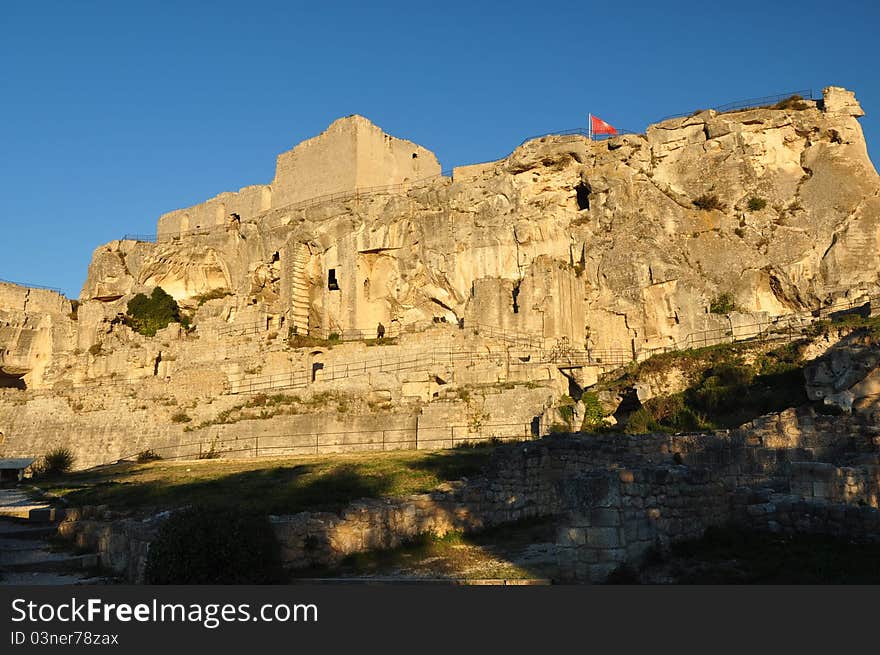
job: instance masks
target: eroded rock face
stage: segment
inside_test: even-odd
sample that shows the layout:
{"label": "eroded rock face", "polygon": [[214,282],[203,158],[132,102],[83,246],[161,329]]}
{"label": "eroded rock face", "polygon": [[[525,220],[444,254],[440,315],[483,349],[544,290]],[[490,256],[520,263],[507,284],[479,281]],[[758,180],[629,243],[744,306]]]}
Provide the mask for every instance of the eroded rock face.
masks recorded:
{"label": "eroded rock face", "polygon": [[825,404],[834,406],[848,413],[854,410],[865,412],[875,411],[880,400],[880,345],[873,336],[862,331],[856,331],[841,340],[813,362],[805,368],[807,395],[812,400],[823,400]]}
{"label": "eroded rock face", "polygon": [[[270,210],[235,228],[156,245],[125,277],[107,252],[98,253],[87,286],[96,298],[101,284],[118,289],[159,284],[180,300],[224,286],[236,291],[238,304],[266,303],[272,313],[291,314],[295,308],[290,285],[308,286],[309,327],[340,330],[371,330],[378,323],[472,320],[602,348],[642,349],[678,342],[694,331],[725,328],[728,320],[706,312],[713,296],[731,293],[738,308],[760,320],[875,287],[880,268],[878,182],[855,117],[860,111],[852,93],[831,86],[822,105],[807,100],[803,109],[755,109],[722,114],[710,111],[650,126],[645,136],[629,135],[598,143],[579,137],[547,137],[526,143],[502,161],[458,169],[452,180],[445,178],[410,190],[330,202],[310,208]],[[125,244],[109,245],[122,260]],[[305,258],[296,265],[292,260],[296,251]],[[352,131],[364,129],[358,116]]]}
{"label": "eroded rock face", "polygon": [[25,388],[40,385],[55,356],[67,352],[73,348],[75,336],[75,328],[73,308],[70,301],[57,292],[23,287],[17,285],[0,282],[0,387]]}
{"label": "eroded rock face", "polygon": [[[862,112],[851,91],[829,86],[822,102],[806,101],[788,109],[760,108],[720,114],[710,110],[650,126],[646,133],[596,142],[577,136],[547,137],[527,142],[503,160],[457,169],[452,177],[389,192],[346,197],[309,207],[283,206],[243,219],[236,214],[207,232],[153,243],[114,242],[96,251],[82,299],[110,300],[160,285],[181,303],[223,288],[235,294],[225,303],[230,318],[257,307],[303,329],[375,331],[377,324],[403,326],[465,320],[552,339],[565,338],[576,347],[638,351],[685,341],[693,332],[734,329],[733,318],[708,312],[712,299],[727,293],[735,301],[739,326],[876,290],[880,263],[880,187],[856,118]],[[339,120],[324,134],[291,152],[317,158],[321,143],[358,150],[361,132],[373,165],[388,168],[388,180],[403,174],[401,152],[434,171],[433,158],[408,142],[390,139],[387,154],[379,156],[375,126],[358,116]],[[366,164],[361,153],[349,163],[354,182]]]}
{"label": "eroded rock face", "polygon": [[[434,327],[441,330],[443,348],[485,352],[507,348],[511,338],[529,337],[553,347],[615,352],[626,359],[658,347],[702,344],[693,335],[738,333],[779,316],[877,292],[880,263],[880,188],[857,118],[862,111],[851,92],[829,86],[822,100],[726,113],[707,111],[650,126],[645,133],[595,142],[579,136],[550,136],[528,141],[502,160],[457,168],[452,177],[439,176],[439,164],[428,150],[384,134],[362,117],[343,118],[320,136],[281,156],[274,183],[249,187],[161,217],[158,242],[114,241],[95,250],[75,323],[64,311],[51,313],[51,339],[32,347],[11,332],[3,339],[16,355],[5,354],[5,366],[28,372],[40,368],[39,384],[50,387],[100,378],[151,378],[155,385],[185,383],[187,392],[230,389],[229,379],[253,371],[268,375],[310,370],[326,352],[291,352],[279,340],[271,344],[223,340],[232,328],[257,326],[260,335],[356,333],[375,337],[379,323],[391,334]],[[120,320],[129,298],[159,285],[194,316],[195,333],[169,332],[150,340],[134,334]],[[434,370],[401,377],[385,373],[360,380],[357,393],[379,390],[431,400],[453,376]],[[336,172],[332,197],[305,203],[294,178],[308,161],[330,163]],[[497,367],[488,372],[454,370],[459,378],[482,383],[514,379],[512,371]],[[393,352],[401,359],[438,346],[433,337]],[[736,311],[723,314],[709,311],[720,296],[733,300]],[[335,350],[340,362],[367,356],[351,345]],[[471,343],[455,325],[483,329],[480,342]],[[549,386],[568,384],[557,372],[540,373]],[[385,182],[394,186],[366,192],[361,187]],[[550,406],[542,400],[535,416]]]}

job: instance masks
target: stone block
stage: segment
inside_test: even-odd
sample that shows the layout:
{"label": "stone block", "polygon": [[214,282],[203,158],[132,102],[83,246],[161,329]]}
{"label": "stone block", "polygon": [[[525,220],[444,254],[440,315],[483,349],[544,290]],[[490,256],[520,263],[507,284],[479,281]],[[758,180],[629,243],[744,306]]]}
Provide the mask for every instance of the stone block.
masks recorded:
{"label": "stone block", "polygon": [[618,528],[606,527],[592,527],[586,529],[586,544],[593,547],[604,548],[616,548],[622,545]]}

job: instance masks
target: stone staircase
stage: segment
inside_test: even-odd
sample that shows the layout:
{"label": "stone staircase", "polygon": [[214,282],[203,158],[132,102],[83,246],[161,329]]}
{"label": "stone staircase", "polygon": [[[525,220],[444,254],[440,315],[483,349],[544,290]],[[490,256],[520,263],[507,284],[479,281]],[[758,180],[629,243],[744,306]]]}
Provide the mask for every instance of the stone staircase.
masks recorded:
{"label": "stone staircase", "polygon": [[297,334],[307,334],[309,327],[309,290],[310,286],[306,276],[306,269],[310,256],[310,251],[306,244],[300,243],[295,246],[292,260],[293,266],[292,283],[292,324]]}
{"label": "stone staircase", "polygon": [[73,553],[63,549],[51,540],[58,534],[58,525],[64,513],[41,503],[34,503],[21,489],[0,489],[0,585],[60,585],[104,583],[104,579],[91,575],[99,563],[98,555],[94,553]]}

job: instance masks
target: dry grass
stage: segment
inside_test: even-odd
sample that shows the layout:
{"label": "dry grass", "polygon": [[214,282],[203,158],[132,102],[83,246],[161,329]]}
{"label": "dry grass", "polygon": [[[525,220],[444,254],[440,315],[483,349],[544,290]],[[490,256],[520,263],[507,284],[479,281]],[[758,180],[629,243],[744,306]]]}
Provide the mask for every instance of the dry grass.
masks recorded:
{"label": "dry grass", "polygon": [[431,452],[412,451],[288,458],[125,463],[69,474],[38,484],[42,489],[64,497],[71,506],[92,505],[108,505],[111,509],[144,512],[196,504],[244,506],[258,513],[287,514],[308,510],[334,511],[359,498],[391,497],[430,491],[442,483],[478,474],[491,454],[492,446]]}

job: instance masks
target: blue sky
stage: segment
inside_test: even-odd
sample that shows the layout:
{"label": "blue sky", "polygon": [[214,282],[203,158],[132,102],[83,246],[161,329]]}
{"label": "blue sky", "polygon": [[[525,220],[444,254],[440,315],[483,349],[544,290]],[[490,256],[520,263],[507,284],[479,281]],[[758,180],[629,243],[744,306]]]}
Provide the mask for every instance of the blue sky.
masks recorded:
{"label": "blue sky", "polygon": [[199,202],[223,191],[272,180],[276,154],[323,130],[334,118],[360,112],[395,136],[411,139],[436,152],[444,168],[504,156],[526,136],[584,125],[590,111],[616,126],[637,131],[665,115],[752,97],[837,84],[854,89],[868,115],[861,121],[875,160],[880,146],[880,97],[874,41],[880,22],[880,10],[874,2],[750,1],[730,3],[588,2],[307,2],[284,1],[146,2],[56,2],[5,0],[0,7],[0,193],[4,201],[0,247],[0,278],[58,287],[77,297],[94,247],[128,233],[153,233],[159,214]]}

